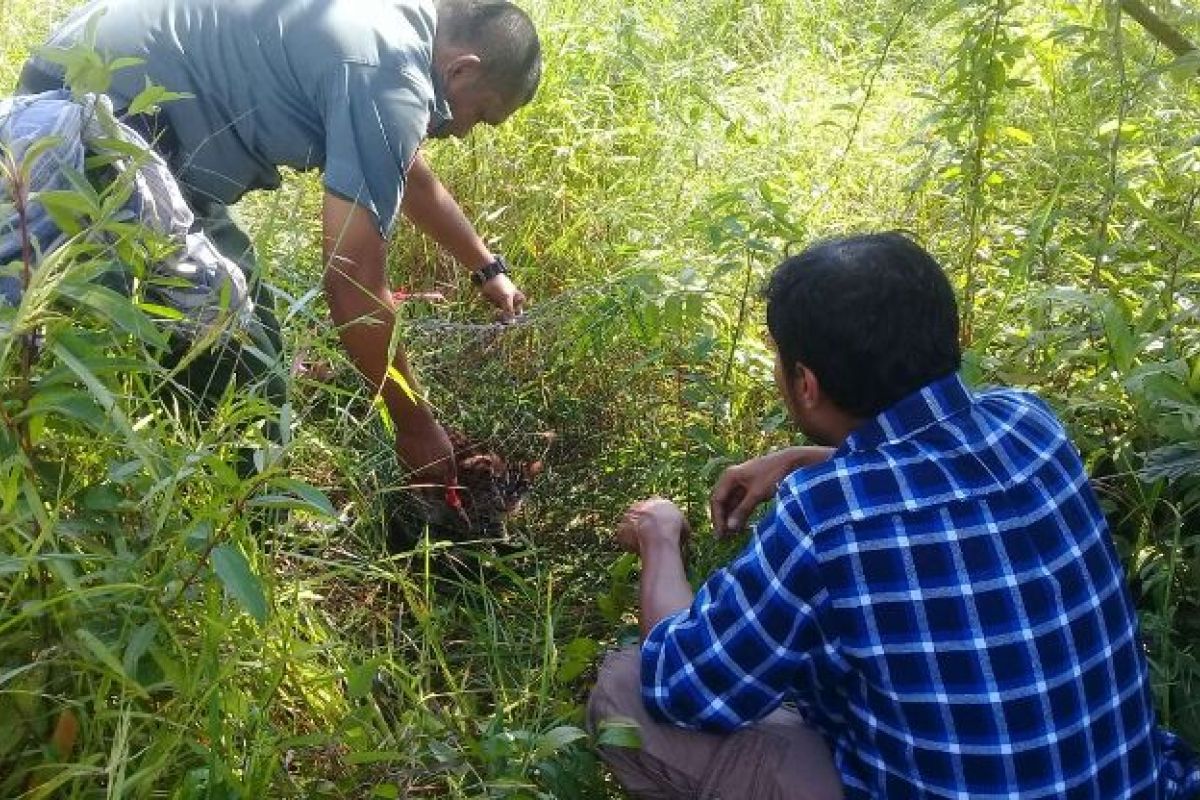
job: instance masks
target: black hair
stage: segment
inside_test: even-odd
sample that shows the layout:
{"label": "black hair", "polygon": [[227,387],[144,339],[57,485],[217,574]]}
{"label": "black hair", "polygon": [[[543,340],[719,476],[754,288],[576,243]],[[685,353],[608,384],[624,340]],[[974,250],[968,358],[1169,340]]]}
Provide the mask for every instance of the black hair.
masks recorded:
{"label": "black hair", "polygon": [[542,72],[541,45],[534,25],[527,13],[506,0],[438,0],[436,5],[438,15],[437,38],[447,44],[468,47],[481,58],[482,79],[489,88],[522,106],[532,100],[540,82]]}
{"label": "black hair", "polygon": [[831,239],[820,242],[785,260],[773,273],[766,289],[768,328],[781,358],[785,379],[794,379],[798,363],[811,370],[832,402],[842,411],[859,418],[871,418],[931,382],[957,371],[961,364],[958,311],[954,292],[942,268],[930,254],[902,233],[895,231]]}

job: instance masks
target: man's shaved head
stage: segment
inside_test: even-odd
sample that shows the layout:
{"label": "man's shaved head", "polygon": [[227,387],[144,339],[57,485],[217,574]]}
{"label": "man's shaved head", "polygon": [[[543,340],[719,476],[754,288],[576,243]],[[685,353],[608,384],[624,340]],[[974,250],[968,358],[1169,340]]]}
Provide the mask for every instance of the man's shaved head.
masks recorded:
{"label": "man's shaved head", "polygon": [[436,39],[437,46],[466,50],[480,56],[481,80],[489,89],[512,101],[517,106],[524,105],[532,99],[539,85],[542,69],[540,41],[532,21],[525,12],[506,0],[437,0],[436,6],[438,15]]}

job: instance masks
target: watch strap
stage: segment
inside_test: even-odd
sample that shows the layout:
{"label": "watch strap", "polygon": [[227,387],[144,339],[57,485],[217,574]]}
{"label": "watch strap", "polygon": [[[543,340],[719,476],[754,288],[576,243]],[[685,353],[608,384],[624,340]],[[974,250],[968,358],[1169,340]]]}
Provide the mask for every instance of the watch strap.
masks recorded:
{"label": "watch strap", "polygon": [[496,256],[492,262],[477,270],[471,273],[471,280],[477,286],[481,286],[488,281],[501,274],[508,274],[507,262],[500,256]]}

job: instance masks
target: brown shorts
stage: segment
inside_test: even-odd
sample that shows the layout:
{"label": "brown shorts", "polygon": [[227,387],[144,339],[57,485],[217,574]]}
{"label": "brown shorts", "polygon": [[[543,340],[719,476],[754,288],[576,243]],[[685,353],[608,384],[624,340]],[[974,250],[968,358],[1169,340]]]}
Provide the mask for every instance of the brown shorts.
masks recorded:
{"label": "brown shorts", "polygon": [[797,713],[781,708],[755,724],[728,735],[694,732],[653,721],[645,710],[640,697],[640,650],[632,647],[611,653],[604,662],[588,705],[588,726],[594,733],[605,719],[633,721],[640,727],[641,749],[603,746],[600,753],[626,791],[633,797],[660,800],[741,800],[834,800],[843,796],[841,782],[824,739],[805,725]]}

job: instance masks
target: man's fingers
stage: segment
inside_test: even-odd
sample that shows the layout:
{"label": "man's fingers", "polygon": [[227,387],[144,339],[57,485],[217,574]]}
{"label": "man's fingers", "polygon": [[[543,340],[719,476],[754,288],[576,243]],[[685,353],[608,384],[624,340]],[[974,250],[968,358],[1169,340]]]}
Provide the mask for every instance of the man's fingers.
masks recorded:
{"label": "man's fingers", "polygon": [[618,525],[616,531],[616,537],[619,544],[624,548],[632,552],[637,552],[638,549],[637,520],[631,509],[622,519]]}
{"label": "man's fingers", "polygon": [[710,502],[710,514],[713,522],[715,534],[720,537],[732,534],[739,530],[745,518],[745,513],[739,514],[739,509],[745,502],[747,496],[745,486],[732,476],[727,480],[723,477],[714,490]]}
{"label": "man's fingers", "polygon": [[514,309],[514,297],[510,295],[502,298],[501,302],[497,304],[499,321],[506,323],[510,322],[516,317],[516,312]]}
{"label": "man's fingers", "polygon": [[746,521],[757,505],[759,501],[747,495],[743,491],[743,494],[736,506],[729,514],[728,525],[730,533],[735,533],[741,531],[745,525]]}
{"label": "man's fingers", "polygon": [[725,531],[728,497],[735,483],[732,473],[727,469],[721,474],[710,495],[709,506],[710,517],[715,533],[718,537],[724,535]]}

